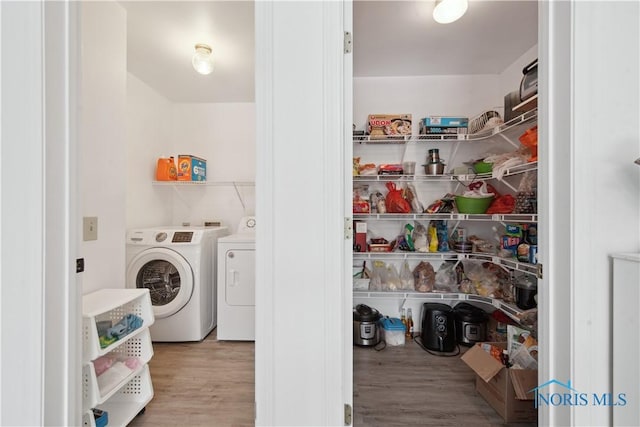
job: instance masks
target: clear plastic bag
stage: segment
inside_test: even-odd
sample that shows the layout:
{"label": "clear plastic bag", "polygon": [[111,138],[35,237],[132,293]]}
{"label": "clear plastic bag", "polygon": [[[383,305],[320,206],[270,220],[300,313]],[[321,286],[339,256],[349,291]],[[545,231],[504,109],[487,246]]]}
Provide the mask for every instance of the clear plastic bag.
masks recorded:
{"label": "clear plastic bag", "polygon": [[400,273],[401,289],[404,290],[414,290],[415,280],[408,263],[409,262],[405,260],[402,265]]}
{"label": "clear plastic bag", "polygon": [[413,243],[416,251],[421,252],[428,252],[429,250],[428,246],[427,229],[422,224],[415,220],[414,226],[413,233],[412,231]]}
{"label": "clear plastic bag", "polygon": [[454,293],[458,292],[459,285],[458,287],[457,275],[455,267],[457,262],[448,261],[444,261],[440,266],[436,274],[434,289],[437,291]]}
{"label": "clear plastic bag", "polygon": [[432,292],[434,287],[435,281],[435,272],[431,264],[425,261],[421,261],[416,267],[413,271],[414,280],[415,280],[414,286],[416,291],[421,292]]}
{"label": "clear plastic bag", "polygon": [[386,273],[382,288],[386,291],[394,291],[401,290],[402,286],[399,274],[394,264],[389,264],[386,269]]}

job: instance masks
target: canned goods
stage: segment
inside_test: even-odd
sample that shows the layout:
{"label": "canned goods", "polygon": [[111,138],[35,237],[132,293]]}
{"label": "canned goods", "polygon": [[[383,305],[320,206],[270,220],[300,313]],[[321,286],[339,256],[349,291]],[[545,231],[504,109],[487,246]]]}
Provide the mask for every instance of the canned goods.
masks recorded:
{"label": "canned goods", "polygon": [[537,245],[530,245],[529,248],[529,263],[533,264],[537,264],[537,254],[538,252]]}
{"label": "canned goods", "polygon": [[467,238],[467,232],[465,228],[460,227],[455,230],[452,241],[453,240],[454,243],[462,243],[466,242]]}

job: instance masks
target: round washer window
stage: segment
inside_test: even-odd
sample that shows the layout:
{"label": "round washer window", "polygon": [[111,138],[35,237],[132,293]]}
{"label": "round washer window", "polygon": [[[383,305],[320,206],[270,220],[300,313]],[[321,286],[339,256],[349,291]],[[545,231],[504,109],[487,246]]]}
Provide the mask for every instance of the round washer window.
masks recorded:
{"label": "round washer window", "polygon": [[156,259],[148,262],[140,268],[136,278],[136,288],[149,288],[151,301],[154,306],[163,306],[173,301],[179,295],[182,280],[177,268],[169,261]]}
{"label": "round washer window", "polygon": [[150,296],[155,317],[159,319],[173,315],[182,309],[189,301],[193,292],[194,284],[193,272],[187,260],[180,254],[167,248],[150,248],[138,254],[131,260],[127,270],[127,286],[149,289]]}

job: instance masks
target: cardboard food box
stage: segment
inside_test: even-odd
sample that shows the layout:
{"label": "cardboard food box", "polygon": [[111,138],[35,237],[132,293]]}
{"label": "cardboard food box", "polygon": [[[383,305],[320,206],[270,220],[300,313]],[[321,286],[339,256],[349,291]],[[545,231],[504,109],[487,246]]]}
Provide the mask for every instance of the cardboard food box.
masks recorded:
{"label": "cardboard food box", "polygon": [[412,114],[376,114],[368,116],[368,132],[370,136],[370,139],[384,139],[395,136],[400,137],[408,136],[412,134]]}
{"label": "cardboard food box", "polygon": [[419,133],[422,135],[441,135],[446,134],[463,135],[468,133],[468,118],[464,117],[433,116],[432,116],[421,119],[419,126]]}
{"label": "cardboard food box", "polygon": [[429,116],[422,119],[421,124],[422,126],[437,127],[455,127],[453,128],[461,127],[468,128],[468,117],[437,116]]}
{"label": "cardboard food box", "polygon": [[[484,343],[477,343],[466,352],[461,358],[476,374],[476,390],[496,411],[507,422],[529,422],[537,420],[537,409],[534,404],[534,392],[528,392],[538,386],[538,370],[508,369],[480,346]],[[489,344],[496,346],[502,349],[506,349],[507,343],[490,342]]]}
{"label": "cardboard food box", "polygon": [[206,181],[206,160],[192,155],[178,155],[178,170],[177,181]]}

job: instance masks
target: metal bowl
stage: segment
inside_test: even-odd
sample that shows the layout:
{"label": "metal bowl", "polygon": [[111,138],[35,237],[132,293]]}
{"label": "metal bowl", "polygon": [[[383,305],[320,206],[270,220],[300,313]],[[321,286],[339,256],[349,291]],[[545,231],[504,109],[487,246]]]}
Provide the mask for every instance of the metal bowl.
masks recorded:
{"label": "metal bowl", "polygon": [[436,162],[438,163],[433,163],[423,164],[426,176],[427,175],[441,175],[445,172],[444,171],[445,164],[441,162]]}

